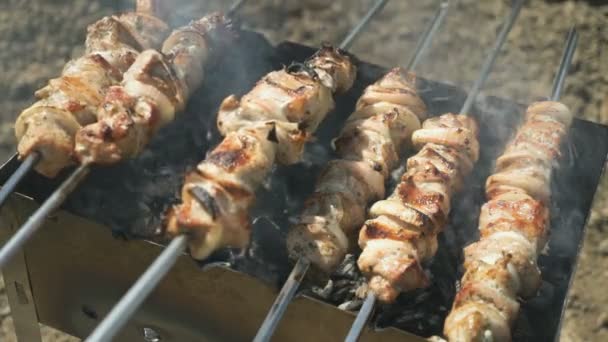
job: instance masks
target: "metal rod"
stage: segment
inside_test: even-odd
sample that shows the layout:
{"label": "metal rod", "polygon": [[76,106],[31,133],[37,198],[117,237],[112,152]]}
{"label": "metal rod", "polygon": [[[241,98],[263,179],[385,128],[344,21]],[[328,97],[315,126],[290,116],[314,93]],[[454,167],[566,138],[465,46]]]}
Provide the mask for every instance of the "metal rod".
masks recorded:
{"label": "metal rod", "polygon": [[[302,257],[297,262],[268,313],[253,342],[264,342],[269,341],[288,306],[294,297],[299,286],[306,272],[310,265],[310,261]],[[433,37],[437,31],[447,12],[448,5],[447,1],[441,3],[440,7],[423,34],[416,46],[413,58],[409,61],[407,69],[411,70],[415,67],[421,56],[423,51],[427,49]]]}
{"label": "metal rod", "polygon": [[28,155],[25,159],[17,169],[9,178],[5,183],[0,190],[0,208],[2,207],[10,195],[27,174],[31,171],[41,158],[41,153],[34,151]]}
{"label": "metal rod", "polygon": [[487,57],[481,70],[480,76],[475,82],[467,97],[465,102],[460,112],[462,114],[467,115],[471,109],[480,90],[487,79],[503,45],[517,18],[523,5],[525,0],[517,0],[514,5],[511,13],[503,25],[492,50]]}
{"label": "metal rod", "polygon": [[349,49],[356,38],[362,31],[376,14],[380,12],[384,7],[389,0],[378,0],[369,10],[363,18],[359,22],[349,33],[344,39],[339,46],[340,49],[345,50]]}
{"label": "metal rod", "polygon": [[160,255],[136,282],[113,308],[93,332],[85,341],[88,342],[101,342],[112,341],[115,336],[123,327],[143,302],[170,270],[177,260],[185,251],[187,244],[187,237],[183,235],[173,239]]}
{"label": "metal rod", "polygon": [[550,99],[553,101],[557,101],[561,96],[564,86],[564,82],[569,70],[577,44],[578,40],[578,34],[574,26],[569,30],[562,58],[560,62],[559,68],[554,80],[553,87]]}
{"label": "metal rod", "polygon": [[429,25],[419,40],[416,46],[414,54],[407,64],[405,68],[409,71],[413,71],[416,67],[424,53],[427,50],[428,46],[432,40],[432,38],[440,27],[447,13],[449,6],[449,2],[444,0],[441,4],[435,15],[431,21]]}
{"label": "metal rod", "polygon": [[230,7],[226,13],[227,18],[228,17],[232,17],[242,6],[245,2],[247,0],[236,0]]}
{"label": "metal rod", "polygon": [[56,189],[34,214],[31,215],[28,219],[9,241],[0,250],[0,268],[2,268],[10,259],[33,235],[43,224],[48,216],[61,206],[68,196],[85,177],[89,173],[90,169],[88,164],[82,164]]}
{"label": "metal rod", "polygon": [[306,273],[310,265],[310,261],[302,257],[297,261],[288,278],[271,307],[265,319],[253,341],[256,342],[265,342],[270,340],[276,328],[288,306],[294,297],[298,288]]}
{"label": "metal rod", "polygon": [[362,334],[363,330],[367,324],[375,306],[376,301],[376,297],[371,290],[369,291],[365,300],[353,324],[350,329],[348,334],[345,339],[345,342],[356,342]]}

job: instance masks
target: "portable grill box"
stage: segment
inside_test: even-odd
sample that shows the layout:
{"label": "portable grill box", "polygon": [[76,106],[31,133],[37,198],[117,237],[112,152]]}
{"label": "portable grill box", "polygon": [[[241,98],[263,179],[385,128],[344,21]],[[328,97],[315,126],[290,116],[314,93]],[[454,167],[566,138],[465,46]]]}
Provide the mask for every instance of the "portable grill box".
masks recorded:
{"label": "portable grill box", "polygon": [[[3,271],[16,331],[20,341],[40,341],[38,321],[81,338],[85,338],[162,250],[162,245],[147,239],[124,240],[110,233],[110,228],[100,219],[137,205],[135,191],[107,185],[121,178],[138,177],[138,160],[115,166],[96,169],[61,211],[50,217],[37,234]],[[126,326],[116,341],[247,341],[252,339],[276,296],[279,284],[260,280],[248,274],[215,264],[202,268],[185,254]],[[574,120],[562,160],[553,180],[552,231],[548,254],[539,259],[544,281],[540,295],[522,306],[522,319],[517,323],[514,340],[557,341],[568,291],[585,231],[585,224],[608,150],[608,127],[581,120]],[[483,183],[517,122],[507,116],[521,116],[525,107],[503,99],[485,98],[479,100],[476,114],[481,126],[482,151],[479,163],[464,192],[458,195],[451,216],[451,223],[440,243],[440,250],[455,258],[436,258],[431,267],[436,279],[444,279],[443,270],[449,270],[448,281],[457,280],[460,249],[475,238],[479,208],[483,201]],[[232,57],[223,59],[208,76],[207,85],[193,96],[186,113],[214,116],[221,100],[232,92],[243,93],[268,71],[295,61],[302,61],[314,53],[315,49],[289,42],[272,47],[259,34],[244,31]],[[333,305],[301,294],[289,307],[274,337],[274,341],[343,341],[356,314],[340,310]],[[60,180],[47,180],[32,173],[1,211],[3,227],[0,231],[1,240],[6,241],[58,184]],[[353,108],[364,87],[379,78],[387,69],[359,61],[357,83],[350,92],[339,97],[335,111],[326,120],[318,133],[318,144],[327,146]],[[182,137],[199,148],[188,148],[171,160],[192,167],[218,139],[217,133],[207,141],[197,141],[193,131],[184,131],[191,123],[181,123],[168,128],[151,146],[146,166],[161,164],[162,152],[155,157],[152,151],[183,144],[176,140]],[[419,89],[432,115],[458,111],[466,94],[455,86],[419,79]],[[319,169],[329,156],[311,166],[296,165],[283,172],[282,177],[304,179],[296,191],[300,191],[296,207],[306,197]],[[366,330],[360,341],[422,341],[423,337],[392,327]],[[274,214],[281,226],[288,225],[280,199],[263,193],[260,198],[262,205],[278,207]],[[3,184],[20,163],[14,157],[0,168],[0,180]],[[161,188],[156,195],[173,199],[180,186],[154,184]],[[99,211],[83,210],[83,203],[91,200],[87,195],[95,192]],[[130,228],[118,235],[146,237],[153,233]],[[157,219],[143,222],[159,223],[163,205],[147,207]],[[207,128],[213,126],[215,120],[207,118]],[[189,120],[184,113],[181,120]]]}

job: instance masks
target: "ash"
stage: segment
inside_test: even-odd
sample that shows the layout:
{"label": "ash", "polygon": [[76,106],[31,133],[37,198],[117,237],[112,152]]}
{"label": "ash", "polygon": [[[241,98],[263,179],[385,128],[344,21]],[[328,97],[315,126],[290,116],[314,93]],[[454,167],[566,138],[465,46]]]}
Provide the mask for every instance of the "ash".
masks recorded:
{"label": "ash", "polygon": [[[265,73],[295,61],[302,61],[313,53],[313,49],[287,42],[273,48],[260,35],[242,31],[241,39],[224,59],[209,71],[205,86],[192,96],[187,109],[175,123],[164,129],[145,152],[137,159],[112,167],[96,169],[65,206],[70,211],[109,226],[118,237],[130,238],[159,239],[165,210],[178,200],[183,176],[189,168],[193,168],[220,139],[215,127],[215,116],[220,102],[230,94],[242,95]],[[538,260],[545,280],[538,296],[524,303],[515,330],[514,340],[550,341],[555,339],[587,216],[598,181],[606,151],[607,131],[591,123],[575,120],[561,160],[556,169],[552,184],[551,236],[547,253]],[[462,273],[462,248],[478,238],[477,223],[480,207],[484,201],[484,182],[493,169],[493,163],[521,118],[524,107],[508,101],[489,97],[479,99],[474,113],[480,125],[481,156],[477,166],[464,187],[465,191],[457,195],[450,217],[450,224],[440,236],[438,253],[427,267],[433,284],[428,288],[400,295],[395,304],[380,307],[373,321],[378,328],[394,326],[422,336],[441,335],[443,322],[449,310]],[[357,82],[350,92],[338,98],[336,109],[327,118],[316,135],[316,140],[308,145],[303,162],[287,167],[277,167],[257,194],[256,207],[252,210],[253,230],[251,246],[246,251],[221,250],[200,265],[204,268],[221,263],[280,287],[290,271],[284,240],[287,231],[313,188],[316,177],[326,162],[334,157],[330,145],[364,88],[382,75],[386,69],[360,62]],[[350,254],[326,283],[303,286],[305,293],[333,304],[345,310],[359,310],[365,291],[365,280],[356,267],[357,255]],[[456,87],[420,79],[418,87],[431,115],[458,112],[466,94]],[[37,199],[44,199],[58,184],[32,175],[23,191]],[[403,166],[394,172],[389,184],[390,192],[403,171]]]}

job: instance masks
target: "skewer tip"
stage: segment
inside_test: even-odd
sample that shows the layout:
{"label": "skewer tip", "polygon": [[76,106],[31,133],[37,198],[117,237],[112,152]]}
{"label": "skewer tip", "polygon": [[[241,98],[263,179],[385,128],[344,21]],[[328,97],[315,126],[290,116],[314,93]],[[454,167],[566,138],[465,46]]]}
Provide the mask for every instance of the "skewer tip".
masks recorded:
{"label": "skewer tip", "polygon": [[556,101],[560,99],[564,87],[565,79],[569,71],[576,48],[578,41],[578,33],[575,26],[573,25],[568,32],[566,43],[559,66],[554,80],[551,94],[550,99]]}
{"label": "skewer tip", "polygon": [[349,33],[339,45],[340,50],[348,50],[352,45],[354,41],[367,25],[375,15],[379,13],[385,6],[389,0],[378,0],[367,12],[363,18],[359,22]]}
{"label": "skewer tip", "polygon": [[415,69],[417,65],[420,61],[422,56],[427,49],[431,42],[434,36],[439,29],[447,13],[448,7],[448,1],[443,1],[428,26],[425,30],[417,43],[414,54],[408,62],[406,66],[406,69],[411,72]]}
{"label": "skewer tip", "polygon": [[480,74],[469,93],[461,109],[460,113],[464,115],[468,115],[474,104],[476,98],[488,77],[497,59],[503,45],[508,35],[511,31],[522,9],[525,0],[514,0],[511,11],[503,25],[496,39],[492,50],[485,60]]}

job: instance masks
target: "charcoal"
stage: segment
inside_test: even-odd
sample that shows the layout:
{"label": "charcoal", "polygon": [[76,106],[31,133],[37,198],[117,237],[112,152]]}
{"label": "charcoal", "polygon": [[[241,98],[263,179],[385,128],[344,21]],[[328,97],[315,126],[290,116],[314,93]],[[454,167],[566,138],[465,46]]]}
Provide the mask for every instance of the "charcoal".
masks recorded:
{"label": "charcoal", "polygon": [[360,299],[355,299],[353,300],[347,301],[339,305],[338,306],[339,309],[347,311],[356,311],[360,309],[362,305],[363,301]]}
{"label": "charcoal", "polygon": [[327,281],[327,283],[322,287],[316,286],[312,286],[310,290],[312,290],[310,294],[324,300],[329,300],[334,288],[334,284],[332,280],[331,279]]}

